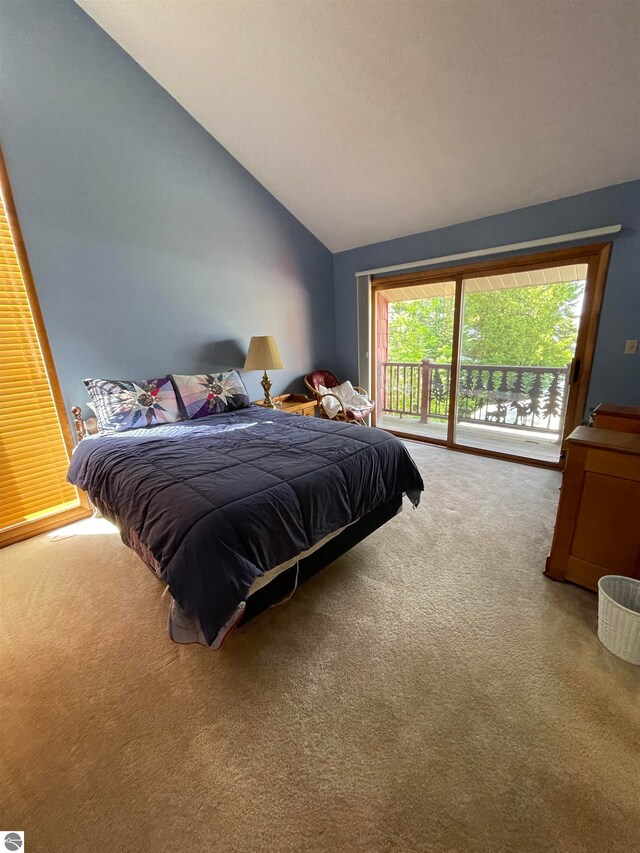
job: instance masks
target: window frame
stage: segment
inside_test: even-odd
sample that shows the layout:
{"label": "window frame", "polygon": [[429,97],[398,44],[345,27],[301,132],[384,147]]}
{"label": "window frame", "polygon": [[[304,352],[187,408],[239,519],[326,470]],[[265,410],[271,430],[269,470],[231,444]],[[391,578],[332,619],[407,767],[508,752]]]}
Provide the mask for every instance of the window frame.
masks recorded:
{"label": "window frame", "polygon": [[[0,146],[0,191],[11,233],[20,270],[31,312],[51,391],[55,411],[59,422],[66,454],[69,460],[74,447],[74,442],[45,326],[36,291],[11,188],[3,152]],[[79,506],[45,515],[33,520],[22,522],[0,530],[0,548],[8,545],[87,517],[91,515],[90,505],[86,494],[77,488]]]}

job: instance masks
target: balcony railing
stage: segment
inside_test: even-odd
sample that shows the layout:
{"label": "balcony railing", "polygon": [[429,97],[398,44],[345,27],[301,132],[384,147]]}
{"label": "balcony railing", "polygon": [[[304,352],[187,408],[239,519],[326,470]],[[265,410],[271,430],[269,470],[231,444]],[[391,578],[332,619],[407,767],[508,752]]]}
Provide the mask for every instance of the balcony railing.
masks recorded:
{"label": "balcony railing", "polygon": [[[549,432],[558,432],[564,414],[569,367],[552,367],[462,364],[458,384],[458,421]],[[451,365],[425,359],[421,363],[385,362],[379,365],[378,395],[380,402],[380,411],[385,414],[419,417],[422,424],[433,420],[446,420],[449,414]]]}

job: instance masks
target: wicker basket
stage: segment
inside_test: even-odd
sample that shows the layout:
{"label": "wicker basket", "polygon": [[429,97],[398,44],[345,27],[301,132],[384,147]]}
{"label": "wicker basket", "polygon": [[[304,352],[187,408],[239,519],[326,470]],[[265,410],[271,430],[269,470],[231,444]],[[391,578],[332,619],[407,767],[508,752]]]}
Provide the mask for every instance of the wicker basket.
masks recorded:
{"label": "wicker basket", "polygon": [[640,580],[618,575],[608,575],[601,578],[598,583],[599,597],[599,616],[598,637],[605,647],[611,652],[629,663],[640,665]]}

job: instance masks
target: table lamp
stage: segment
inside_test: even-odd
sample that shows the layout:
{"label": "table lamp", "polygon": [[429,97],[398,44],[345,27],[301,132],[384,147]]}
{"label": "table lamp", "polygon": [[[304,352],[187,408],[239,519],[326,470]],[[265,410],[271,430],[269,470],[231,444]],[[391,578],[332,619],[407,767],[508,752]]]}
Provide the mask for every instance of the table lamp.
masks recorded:
{"label": "table lamp", "polygon": [[264,407],[275,408],[276,406],[271,397],[270,392],[272,385],[267,370],[283,369],[284,367],[275,339],[271,336],[252,336],[244,365],[244,370],[265,370],[261,382],[264,391]]}

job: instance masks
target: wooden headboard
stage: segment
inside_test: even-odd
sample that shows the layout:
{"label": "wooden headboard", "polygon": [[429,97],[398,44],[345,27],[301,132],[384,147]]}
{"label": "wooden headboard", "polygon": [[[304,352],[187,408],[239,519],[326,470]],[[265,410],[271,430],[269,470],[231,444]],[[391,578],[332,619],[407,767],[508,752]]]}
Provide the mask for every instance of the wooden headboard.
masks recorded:
{"label": "wooden headboard", "polygon": [[87,435],[87,430],[86,425],[82,417],[81,408],[77,406],[72,406],[71,411],[73,418],[73,423],[75,431],[76,439],[78,443]]}
{"label": "wooden headboard", "polygon": [[71,411],[76,439],[78,443],[88,435],[97,433],[97,421],[95,417],[89,418],[86,420],[82,418],[82,412],[80,406],[72,406]]}

